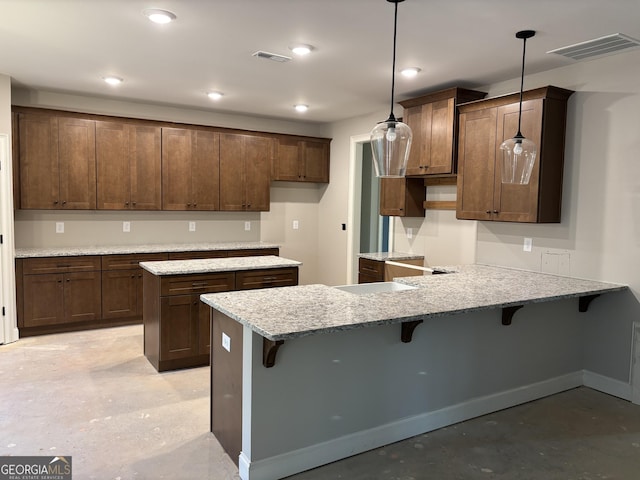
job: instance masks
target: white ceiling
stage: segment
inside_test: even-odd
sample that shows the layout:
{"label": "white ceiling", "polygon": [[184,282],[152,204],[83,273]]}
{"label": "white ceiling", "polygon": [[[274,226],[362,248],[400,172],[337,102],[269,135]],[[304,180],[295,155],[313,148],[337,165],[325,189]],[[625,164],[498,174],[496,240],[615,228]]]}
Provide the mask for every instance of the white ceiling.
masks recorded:
{"label": "white ceiling", "polygon": [[[385,109],[390,97],[393,20],[393,4],[383,0],[0,0],[0,72],[10,76],[14,86],[270,117],[317,122],[329,122]],[[522,43],[513,36],[517,30],[532,29],[539,33],[527,43],[527,73],[535,73],[575,62],[545,51],[619,32],[640,40],[640,0],[407,0],[399,4],[397,67],[418,66],[423,71],[412,81],[397,75],[396,100],[406,99],[432,90],[452,86],[477,87],[520,76]],[[311,55],[282,64],[251,56],[257,49],[291,56],[289,45],[308,42],[317,48]],[[177,21],[167,25],[154,25],[141,14],[145,8],[164,8],[177,14]],[[106,75],[118,75],[126,80],[119,87],[110,87],[100,79]],[[204,94],[213,89],[226,93],[222,100],[213,103]],[[309,111],[301,115],[291,108],[296,102],[310,105]]]}

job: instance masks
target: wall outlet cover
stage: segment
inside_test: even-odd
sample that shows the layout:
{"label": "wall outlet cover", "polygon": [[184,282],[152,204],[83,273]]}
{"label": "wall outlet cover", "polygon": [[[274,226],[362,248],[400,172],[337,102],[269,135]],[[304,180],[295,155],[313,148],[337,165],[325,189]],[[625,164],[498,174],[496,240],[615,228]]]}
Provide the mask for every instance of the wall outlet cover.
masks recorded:
{"label": "wall outlet cover", "polygon": [[129,221],[124,221],[122,226],[123,232],[125,232],[127,233],[131,231],[131,225]]}
{"label": "wall outlet cover", "polygon": [[531,252],[532,250],[532,238],[524,238],[523,249],[523,251],[527,252]]}
{"label": "wall outlet cover", "polygon": [[195,232],[196,230],[196,222],[194,221],[189,221],[188,226],[188,230],[191,232]]}
{"label": "wall outlet cover", "polygon": [[231,340],[229,336],[223,332],[222,335],[222,347],[229,352],[230,352],[231,346]]}
{"label": "wall outlet cover", "polygon": [[250,231],[251,229],[251,223],[250,221],[246,221],[244,225],[245,232],[246,231]]}
{"label": "wall outlet cover", "polygon": [[297,220],[293,220],[292,224],[292,228],[295,230],[299,229],[299,221]]}
{"label": "wall outlet cover", "polygon": [[56,222],[55,225],[55,229],[56,233],[64,233],[64,222]]}

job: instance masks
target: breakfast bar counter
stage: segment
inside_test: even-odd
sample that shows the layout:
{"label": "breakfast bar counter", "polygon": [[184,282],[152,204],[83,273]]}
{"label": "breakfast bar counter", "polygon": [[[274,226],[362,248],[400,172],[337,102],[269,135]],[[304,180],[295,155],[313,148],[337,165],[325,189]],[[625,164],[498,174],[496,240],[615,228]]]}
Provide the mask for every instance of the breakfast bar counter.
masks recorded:
{"label": "breakfast bar counter", "polygon": [[606,321],[610,307],[629,291],[624,285],[483,265],[437,268],[449,274],[399,278],[392,282],[339,286],[314,285],[201,295],[201,301],[211,307],[211,430],[238,467],[242,480],[269,480],[283,477],[447,425],[585,384],[583,327],[586,321]]}

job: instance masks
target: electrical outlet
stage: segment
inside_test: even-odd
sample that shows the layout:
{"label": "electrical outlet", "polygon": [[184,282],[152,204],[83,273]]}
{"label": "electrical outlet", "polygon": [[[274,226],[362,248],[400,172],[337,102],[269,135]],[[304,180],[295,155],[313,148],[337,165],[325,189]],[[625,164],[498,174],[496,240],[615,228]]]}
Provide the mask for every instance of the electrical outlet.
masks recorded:
{"label": "electrical outlet", "polygon": [[56,222],[55,225],[55,229],[56,233],[64,233],[64,222]]}
{"label": "electrical outlet", "polygon": [[524,238],[523,251],[526,252],[531,252],[532,250],[532,238]]}
{"label": "electrical outlet", "polygon": [[222,347],[229,352],[230,352],[231,348],[231,339],[228,335],[223,332],[222,335]]}
{"label": "electrical outlet", "polygon": [[122,226],[123,232],[130,232],[131,226],[130,222],[128,221],[123,221],[123,225]]}
{"label": "electrical outlet", "polygon": [[251,223],[250,221],[246,221],[244,224],[244,230],[246,231],[250,231],[251,229]]}
{"label": "electrical outlet", "polygon": [[196,222],[194,221],[189,221],[188,226],[189,233],[190,232],[195,232],[196,230]]}
{"label": "electrical outlet", "polygon": [[413,229],[411,228],[407,228],[407,237],[408,239],[412,239],[413,237]]}
{"label": "electrical outlet", "polygon": [[293,220],[292,224],[292,228],[295,230],[298,230],[299,228],[299,221],[297,220]]}

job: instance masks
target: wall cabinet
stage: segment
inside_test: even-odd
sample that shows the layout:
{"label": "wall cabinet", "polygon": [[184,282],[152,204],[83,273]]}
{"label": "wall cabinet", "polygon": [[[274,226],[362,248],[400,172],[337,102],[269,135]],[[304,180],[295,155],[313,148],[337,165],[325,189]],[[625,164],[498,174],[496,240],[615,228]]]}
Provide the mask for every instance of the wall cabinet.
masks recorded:
{"label": "wall cabinet", "polygon": [[35,259],[26,259],[20,268],[22,272],[23,316],[18,319],[18,327],[45,327],[55,325],[94,321],[100,319],[101,297],[100,257],[61,257],[59,258]]}
{"label": "wall cabinet", "polygon": [[220,173],[219,168],[219,136],[218,132],[190,129],[162,128],[162,175],[163,197],[162,203],[164,210],[197,210],[210,211],[219,210]]}
{"label": "wall cabinet", "polygon": [[313,182],[320,183],[329,183],[329,140],[314,140],[279,137],[277,141],[276,152],[273,164],[272,180],[280,181]]}
{"label": "wall cabinet", "polygon": [[418,217],[425,215],[424,202],[426,196],[426,192],[423,179],[419,178],[400,178],[386,177],[380,179],[380,207],[379,214],[385,216]]}
{"label": "wall cabinet", "polygon": [[268,211],[270,199],[270,173],[273,154],[274,142],[272,138],[259,136],[225,133],[220,135],[220,211]]}
{"label": "wall cabinet", "polygon": [[96,121],[97,200],[97,208],[111,210],[161,210],[161,129],[157,127],[129,124],[120,122]]}
{"label": "wall cabinet", "polygon": [[403,121],[412,129],[413,137],[406,173],[407,176],[455,173],[457,158],[457,137],[458,125],[456,104],[473,101],[486,97],[486,93],[477,91],[459,88],[451,88],[404,101],[399,103],[404,107]]}
{"label": "wall cabinet", "polygon": [[504,140],[513,137],[517,131],[519,104],[519,93],[480,101],[460,106],[459,166],[458,173],[457,218],[464,219],[535,223],[557,223],[561,221],[561,201],[566,117],[568,97],[574,92],[550,86],[524,92],[522,111],[522,134],[536,143],[538,147],[538,153],[529,185],[502,184],[501,180],[502,156],[499,146]]}
{"label": "wall cabinet", "polygon": [[40,114],[20,113],[18,117],[20,198],[20,208],[27,209],[96,209],[95,121],[76,118],[60,117],[49,114]]}

